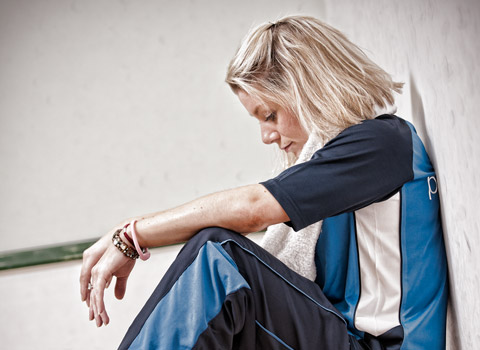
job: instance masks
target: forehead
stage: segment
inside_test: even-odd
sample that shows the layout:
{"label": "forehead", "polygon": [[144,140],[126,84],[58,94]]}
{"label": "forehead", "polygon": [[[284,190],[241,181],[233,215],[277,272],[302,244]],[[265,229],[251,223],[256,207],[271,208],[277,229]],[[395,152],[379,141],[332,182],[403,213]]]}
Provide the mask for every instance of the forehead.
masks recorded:
{"label": "forehead", "polygon": [[250,115],[255,116],[257,116],[266,112],[269,108],[269,106],[261,100],[255,97],[250,95],[244,91],[240,89],[237,93],[237,95],[239,99],[242,104],[246,109]]}

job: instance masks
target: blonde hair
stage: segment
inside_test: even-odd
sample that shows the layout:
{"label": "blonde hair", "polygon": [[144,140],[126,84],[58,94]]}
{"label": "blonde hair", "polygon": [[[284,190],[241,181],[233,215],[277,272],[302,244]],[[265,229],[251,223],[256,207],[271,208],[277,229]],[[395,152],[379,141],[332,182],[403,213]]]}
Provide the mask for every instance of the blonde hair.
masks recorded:
{"label": "blonde hair", "polygon": [[375,116],[375,106],[383,107],[394,102],[393,92],[401,92],[403,83],[393,82],[391,76],[368,58],[360,48],[351,42],[339,31],[312,17],[300,16],[287,16],[275,22],[260,25],[249,32],[228,66],[226,81],[235,92],[240,89],[262,101],[271,101],[286,109],[296,116],[302,126],[309,134],[316,133],[324,143],[348,127]]}

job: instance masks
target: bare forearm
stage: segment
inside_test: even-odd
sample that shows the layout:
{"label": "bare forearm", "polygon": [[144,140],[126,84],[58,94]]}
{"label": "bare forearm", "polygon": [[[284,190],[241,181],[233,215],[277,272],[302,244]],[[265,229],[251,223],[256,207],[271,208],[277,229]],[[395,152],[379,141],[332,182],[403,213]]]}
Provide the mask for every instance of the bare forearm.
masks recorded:
{"label": "bare forearm", "polygon": [[260,230],[269,225],[289,220],[287,215],[269,192],[261,185],[251,185],[208,195],[172,209],[156,213],[140,219],[136,226],[140,245],[147,247],[159,246],[187,241],[197,232],[205,227],[216,226],[233,230],[242,233],[248,233]]}

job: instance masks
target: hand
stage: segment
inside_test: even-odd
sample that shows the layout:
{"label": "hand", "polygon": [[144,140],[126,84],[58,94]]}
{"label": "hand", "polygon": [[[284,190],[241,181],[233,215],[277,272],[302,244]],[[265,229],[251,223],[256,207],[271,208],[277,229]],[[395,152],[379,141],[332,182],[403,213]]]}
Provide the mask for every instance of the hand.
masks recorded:
{"label": "hand", "polygon": [[[110,284],[113,276],[116,276],[115,296],[119,299],[122,299],[125,293],[127,280],[136,262],[123,254],[112,244],[111,240],[114,230],[103,237],[83,253],[83,261],[80,278],[80,288],[82,301],[86,301],[89,311],[89,320],[95,319],[98,328],[103,324],[107,325],[110,321],[104,305],[104,291]],[[87,288],[90,283],[94,288],[90,290]]]}

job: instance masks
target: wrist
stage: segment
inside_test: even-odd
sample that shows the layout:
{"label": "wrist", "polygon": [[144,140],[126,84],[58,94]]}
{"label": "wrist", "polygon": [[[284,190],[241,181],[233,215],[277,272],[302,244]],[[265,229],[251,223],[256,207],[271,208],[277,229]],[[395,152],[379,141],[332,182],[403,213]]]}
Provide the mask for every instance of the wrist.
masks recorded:
{"label": "wrist", "polygon": [[135,219],[125,226],[123,230],[126,239],[129,243],[133,245],[140,258],[141,259],[145,261],[146,260],[150,257],[150,253],[147,248],[144,248],[140,246],[138,239],[138,235],[136,230],[136,226],[137,220]]}
{"label": "wrist", "polygon": [[124,238],[122,240],[122,234],[125,230],[125,228],[123,229],[118,229],[113,235],[111,239],[114,246],[127,257],[133,260],[139,258],[139,255],[135,248],[131,246],[127,243],[126,242]]}
{"label": "wrist", "polygon": [[131,238],[131,234],[128,233],[129,228],[127,227],[131,224],[128,224],[124,227],[126,228],[122,230],[121,235],[121,236],[128,245],[134,249],[135,249],[135,245],[133,239]]}

